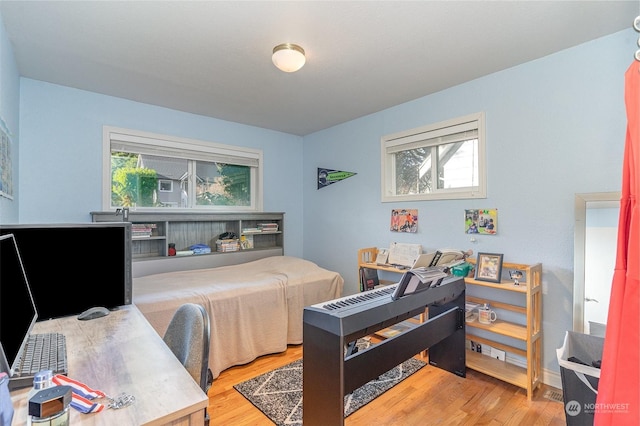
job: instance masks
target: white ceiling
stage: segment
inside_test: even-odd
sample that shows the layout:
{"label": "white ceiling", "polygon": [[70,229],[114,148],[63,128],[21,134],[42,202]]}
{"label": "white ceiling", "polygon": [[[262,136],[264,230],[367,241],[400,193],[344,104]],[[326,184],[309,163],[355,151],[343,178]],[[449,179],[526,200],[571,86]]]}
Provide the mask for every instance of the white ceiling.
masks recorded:
{"label": "white ceiling", "polygon": [[[197,114],[299,135],[305,135],[499,71],[629,28],[640,10],[640,1],[185,1],[0,1],[0,11],[21,76]],[[307,64],[297,73],[283,73],[274,67],[270,58],[273,47],[286,41],[301,45],[307,53]]]}

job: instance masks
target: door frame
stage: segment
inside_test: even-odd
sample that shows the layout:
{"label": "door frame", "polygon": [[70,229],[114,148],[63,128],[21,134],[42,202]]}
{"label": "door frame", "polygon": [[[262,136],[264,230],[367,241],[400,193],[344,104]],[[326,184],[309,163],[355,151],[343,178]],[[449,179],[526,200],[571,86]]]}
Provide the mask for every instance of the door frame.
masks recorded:
{"label": "door frame", "polygon": [[585,262],[586,220],[587,203],[594,203],[597,207],[597,203],[603,203],[620,202],[621,193],[618,191],[608,192],[585,193],[575,194],[574,202],[575,210],[574,239],[574,278],[573,301],[573,331],[583,333],[584,329],[585,277]]}

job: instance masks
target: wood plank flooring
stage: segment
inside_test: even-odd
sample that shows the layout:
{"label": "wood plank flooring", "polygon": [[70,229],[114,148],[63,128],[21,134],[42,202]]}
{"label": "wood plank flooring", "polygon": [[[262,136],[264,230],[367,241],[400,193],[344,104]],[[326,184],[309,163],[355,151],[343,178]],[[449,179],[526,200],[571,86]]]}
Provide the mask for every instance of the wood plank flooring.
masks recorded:
{"label": "wood plank flooring", "polygon": [[[544,385],[536,391],[532,401],[528,402],[525,390],[469,369],[465,379],[428,365],[345,419],[345,426],[373,426],[400,425],[404,426],[455,425],[566,425],[563,403],[544,398],[545,390],[561,391]],[[227,369],[215,380],[209,392],[209,404],[210,426],[262,426],[273,426],[272,422],[233,388],[233,385],[294,361],[302,357],[302,345],[290,345],[285,352],[261,357],[248,364]]]}

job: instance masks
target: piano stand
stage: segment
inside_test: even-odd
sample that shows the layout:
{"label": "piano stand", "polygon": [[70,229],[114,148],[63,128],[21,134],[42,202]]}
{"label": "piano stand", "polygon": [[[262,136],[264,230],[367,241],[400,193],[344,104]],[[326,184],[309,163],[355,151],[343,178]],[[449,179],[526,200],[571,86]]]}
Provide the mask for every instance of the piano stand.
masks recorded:
{"label": "piano stand", "polygon": [[[424,350],[429,348],[429,364],[453,373],[462,377],[466,377],[465,340],[465,288],[463,279],[452,282],[375,307],[350,318],[346,314],[337,318],[310,307],[305,308],[303,328],[303,422],[305,426],[325,425],[344,425],[344,396]],[[401,321],[423,310],[429,306],[429,319],[412,329],[352,354],[345,355],[345,347],[357,337],[362,337]],[[406,314],[398,315],[398,308]]]}

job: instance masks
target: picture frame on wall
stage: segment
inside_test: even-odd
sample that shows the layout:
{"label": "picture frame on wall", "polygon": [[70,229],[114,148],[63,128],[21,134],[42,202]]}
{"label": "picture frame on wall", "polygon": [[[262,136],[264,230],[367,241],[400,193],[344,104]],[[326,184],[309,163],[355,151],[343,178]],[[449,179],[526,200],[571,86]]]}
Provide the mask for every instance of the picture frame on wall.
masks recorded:
{"label": "picture frame on wall", "polygon": [[501,281],[503,258],[503,254],[489,253],[478,253],[474,279],[481,281],[500,283]]}

